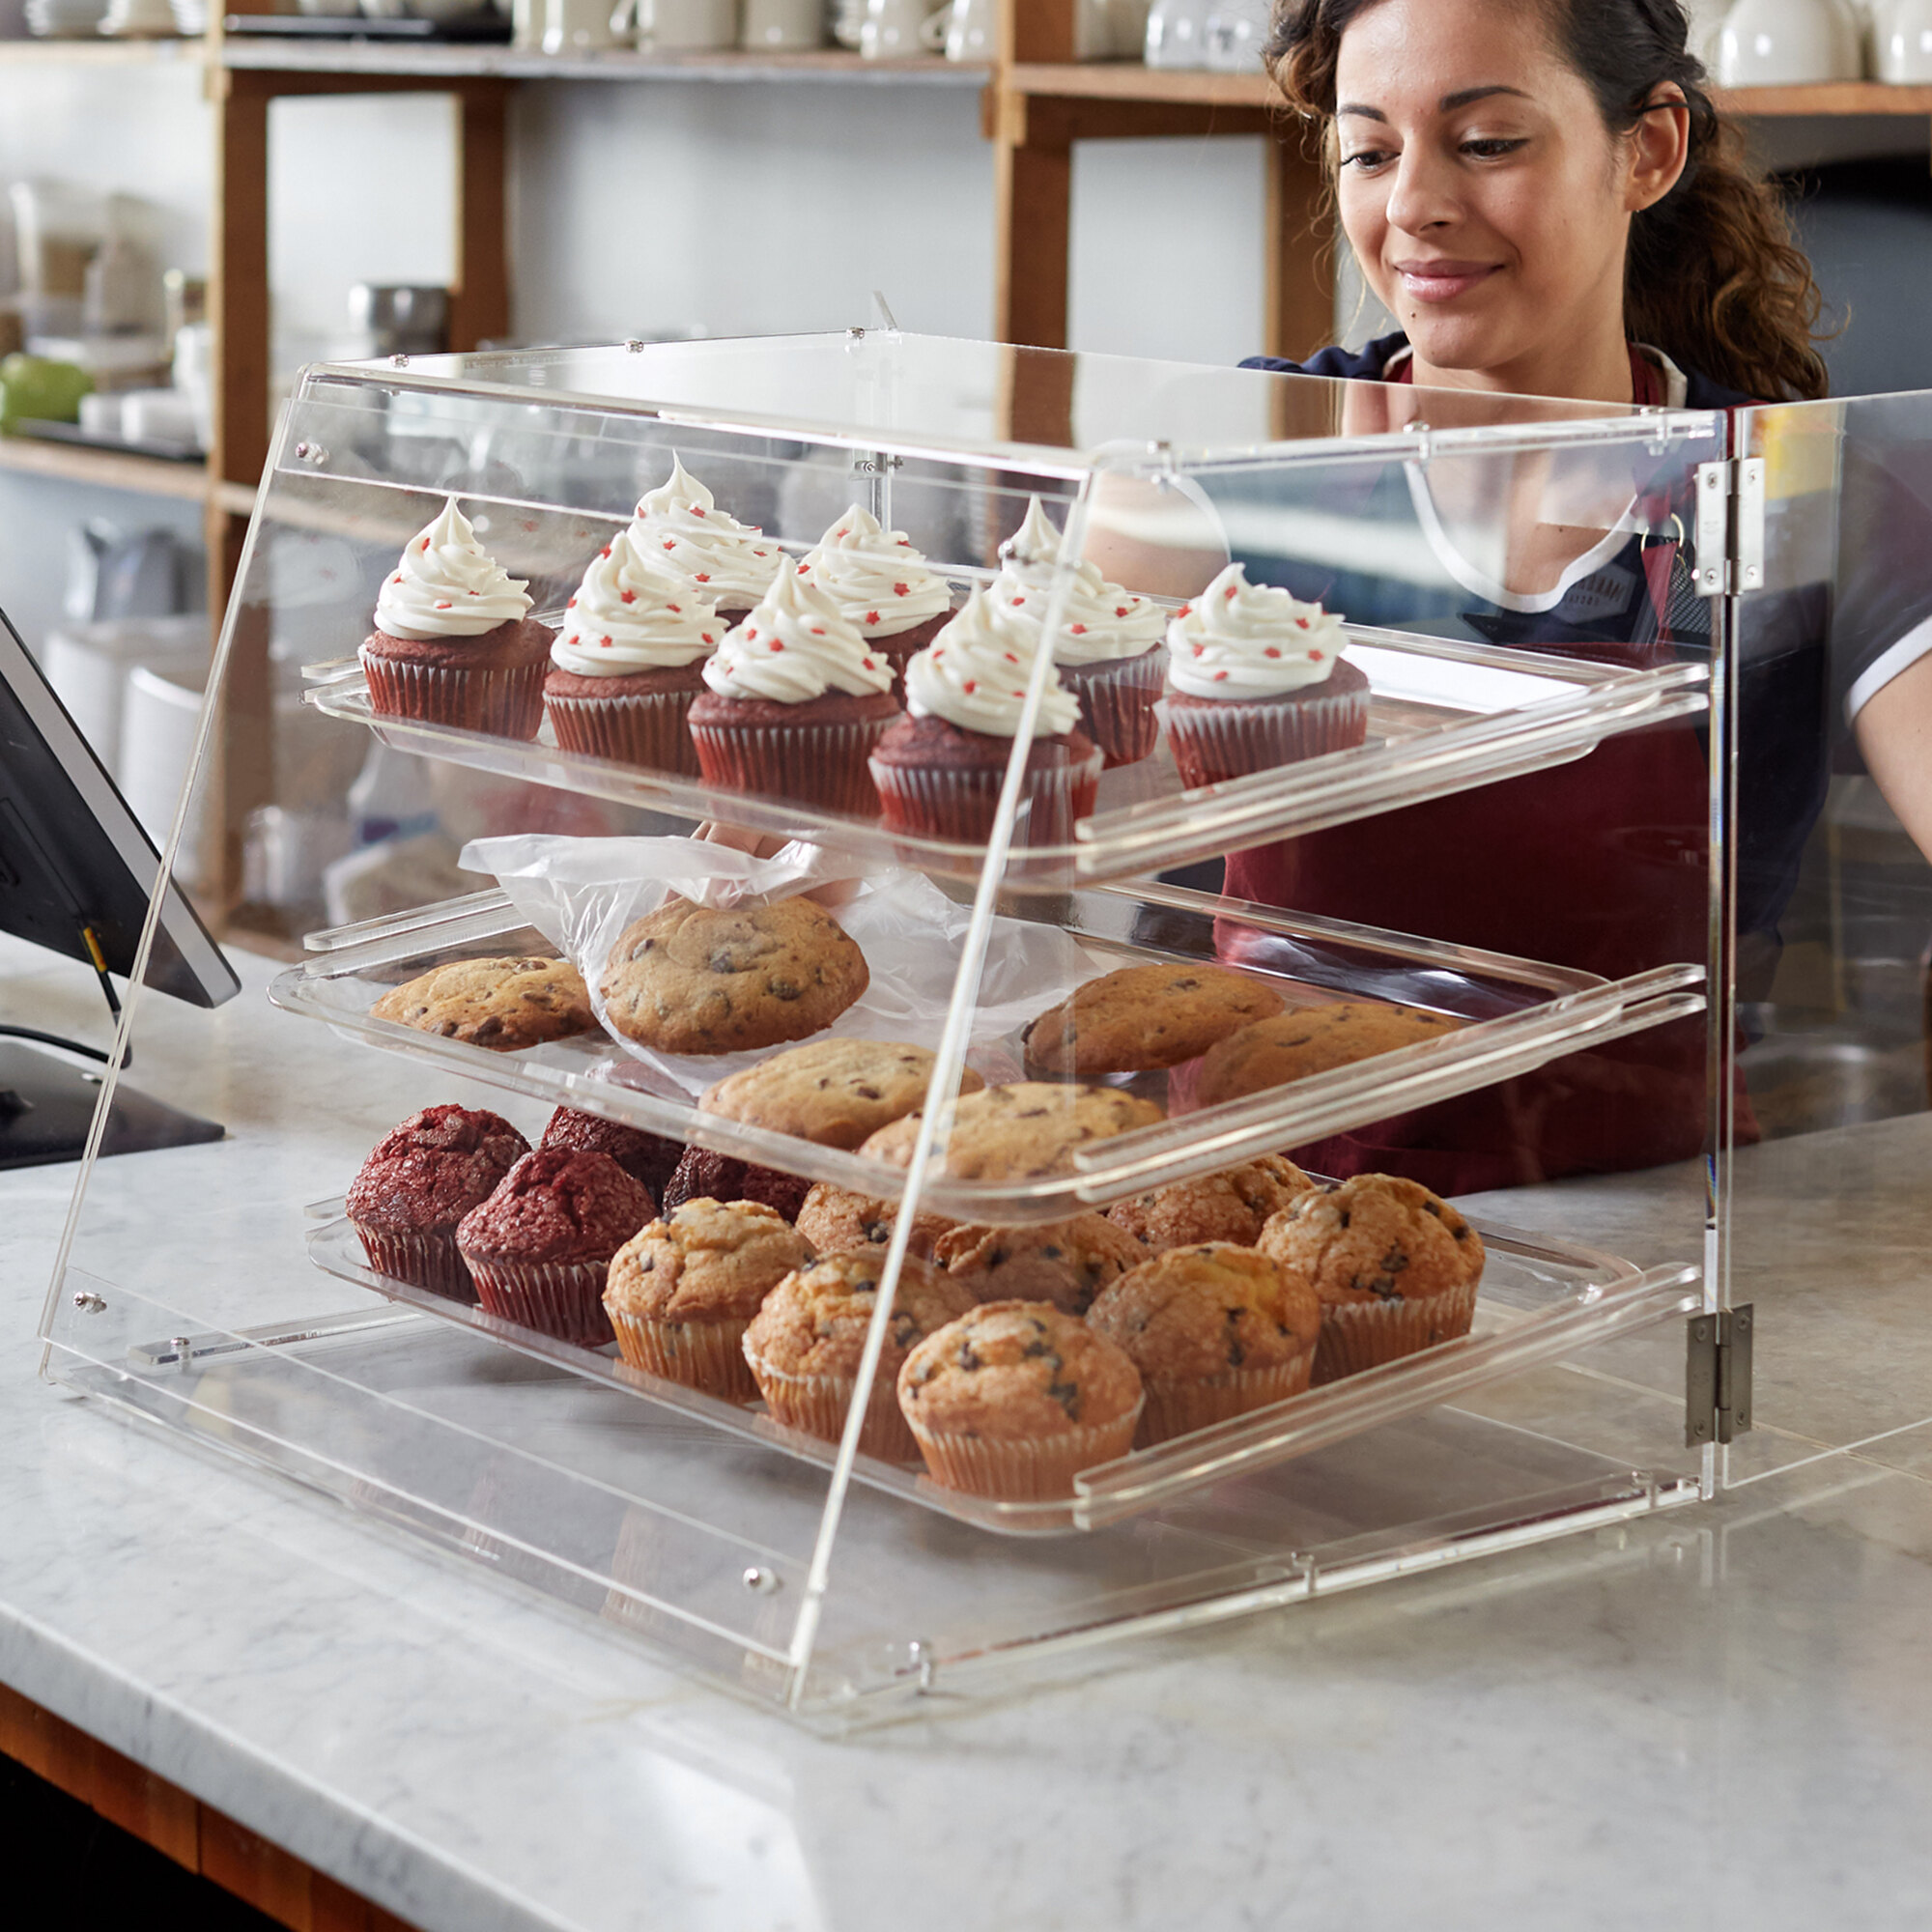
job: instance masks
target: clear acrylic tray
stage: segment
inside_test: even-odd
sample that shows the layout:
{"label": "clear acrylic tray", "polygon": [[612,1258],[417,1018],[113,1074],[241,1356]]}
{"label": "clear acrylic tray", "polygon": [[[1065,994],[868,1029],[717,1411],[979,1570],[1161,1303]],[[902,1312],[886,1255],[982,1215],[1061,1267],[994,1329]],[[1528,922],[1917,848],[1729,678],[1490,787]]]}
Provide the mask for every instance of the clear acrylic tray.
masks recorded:
{"label": "clear acrylic tray", "polygon": [[[1014,848],[1004,880],[1009,887],[1051,892],[1152,871],[1314,831],[1576,760],[1610,736],[1705,713],[1709,668],[1694,662],[1626,670],[1574,659],[1350,626],[1350,660],[1371,677],[1373,696],[1368,741],[1361,747],[1201,789],[1184,791],[1164,740],[1151,757],[1103,774],[1095,814],[1078,824],[1073,844]],[[696,820],[724,819],[755,833],[811,838],[864,858],[894,859],[940,877],[977,881],[985,857],[983,846],[885,832],[878,823],[774,797],[722,790],[695,780],[559,751],[546,723],[538,741],[528,743],[375,714],[357,662],[307,665],[305,701],[330,717],[367,725],[387,745],[507,777]]]}

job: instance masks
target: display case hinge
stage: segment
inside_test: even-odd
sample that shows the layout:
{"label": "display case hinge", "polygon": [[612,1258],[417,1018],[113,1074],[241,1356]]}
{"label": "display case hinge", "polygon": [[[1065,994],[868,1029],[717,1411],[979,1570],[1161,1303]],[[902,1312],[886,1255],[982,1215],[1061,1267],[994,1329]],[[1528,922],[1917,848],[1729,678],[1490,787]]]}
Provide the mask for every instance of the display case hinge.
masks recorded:
{"label": "display case hinge", "polygon": [[1726,1443],[1751,1429],[1753,1305],[1747,1304],[1732,1310],[1692,1316],[1688,1322],[1686,1376],[1686,1443],[1690,1446]]}
{"label": "display case hinge", "polygon": [[1698,468],[1694,582],[1698,595],[1714,597],[1765,588],[1766,462],[1762,457],[1704,464]]}

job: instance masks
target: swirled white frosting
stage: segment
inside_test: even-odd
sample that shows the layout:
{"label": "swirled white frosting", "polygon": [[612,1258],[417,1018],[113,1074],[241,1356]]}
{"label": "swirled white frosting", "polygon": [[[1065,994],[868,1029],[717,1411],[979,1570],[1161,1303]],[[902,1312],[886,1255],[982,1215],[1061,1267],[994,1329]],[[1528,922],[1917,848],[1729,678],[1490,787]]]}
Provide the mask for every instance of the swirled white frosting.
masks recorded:
{"label": "swirled white frosting", "polygon": [[830,601],[791,568],[783,570],[759,603],[703,666],[703,680],[712,691],[725,697],[799,704],[834,692],[855,696],[888,692],[893,684],[890,660],[868,649],[867,641]]}
{"label": "swirled white frosting", "polygon": [[559,634],[551,650],[552,663],[563,670],[583,676],[604,677],[682,667],[704,657],[721,641],[724,631],[710,602],[698,598],[681,579],[654,568],[639,554],[628,529],[619,531],[590,563],[577,591],[570,599]]}
{"label": "swirled white frosting", "polygon": [[640,552],[656,565],[683,577],[713,604],[754,604],[788,559],[780,546],[718,508],[710,490],[691,476],[674,455],[672,474],[662,487],[645,495],[637,505],[630,531]]}
{"label": "swirled white frosting", "polygon": [[1169,678],[1174,687],[1190,697],[1233,699],[1279,696],[1325,682],[1340,660],[1347,640],[1340,620],[1318,605],[1304,604],[1281,588],[1249,584],[1239,562],[1230,564],[1197,599],[1179,612],[1168,628]]}
{"label": "swirled white frosting", "polygon": [[[936,716],[960,729],[1009,738],[1016,734],[1038,640],[1038,628],[1005,614],[982,591],[975,589],[958,615],[941,631],[932,645],[911,657],[905,670],[907,704],[913,716]],[[1044,692],[1035,735],[1059,737],[1074,730],[1080,719],[1078,699],[1055,679]]]}
{"label": "swirled white frosting", "polygon": [[[1105,580],[1097,566],[1084,560],[1072,566],[1061,628],[1055,642],[1055,663],[1079,666],[1110,662],[1142,655],[1158,646],[1168,620],[1164,608]],[[1043,624],[1062,549],[1060,534],[1047,517],[1038,497],[1034,497],[1020,530],[1001,548],[1002,569],[989,593],[1003,611],[1032,624],[1037,632]]]}
{"label": "swirled white frosting", "polygon": [[438,517],[412,540],[381,590],[374,618],[378,629],[389,636],[410,640],[477,637],[527,615],[530,606],[526,581],[513,580],[475,541],[473,529],[451,497]]}
{"label": "swirled white frosting", "polygon": [[854,504],[832,526],[800,565],[800,574],[835,603],[844,616],[867,638],[893,637],[951,609],[951,586],[927,567],[923,556],[902,533],[886,529],[866,509]]}

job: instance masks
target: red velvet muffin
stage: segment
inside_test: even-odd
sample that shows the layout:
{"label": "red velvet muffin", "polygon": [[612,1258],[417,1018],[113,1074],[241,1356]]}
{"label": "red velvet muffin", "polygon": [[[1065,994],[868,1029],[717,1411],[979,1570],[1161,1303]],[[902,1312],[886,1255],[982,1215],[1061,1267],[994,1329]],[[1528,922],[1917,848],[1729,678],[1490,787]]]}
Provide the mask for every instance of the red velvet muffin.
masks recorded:
{"label": "red velvet muffin", "polygon": [[526,1154],[512,1168],[487,1201],[465,1217],[458,1230],[458,1244],[474,1279],[480,1304],[491,1314],[586,1348],[599,1348],[614,1339],[602,1300],[611,1257],[654,1215],[649,1192],[608,1155],[592,1151],[550,1148]]}
{"label": "red velvet muffin", "polygon": [[608,1154],[646,1188],[654,1200],[662,1200],[685,1151],[683,1144],[592,1114],[558,1106],[548,1122],[539,1144],[540,1148],[583,1149]]}
{"label": "red velvet muffin", "polygon": [[446,1104],[424,1109],[390,1131],[369,1154],[349,1192],[346,1208],[373,1269],[384,1274],[469,1303],[476,1299],[473,1283],[456,1244],[457,1224],[491,1195],[511,1167],[530,1150],[523,1134],[495,1113]]}
{"label": "red velvet muffin", "polygon": [[794,1222],[812,1184],[810,1179],[735,1159],[695,1145],[687,1147],[662,1195],[662,1210],[667,1216],[687,1201],[706,1197],[723,1202],[753,1201],[772,1208],[788,1222]]}

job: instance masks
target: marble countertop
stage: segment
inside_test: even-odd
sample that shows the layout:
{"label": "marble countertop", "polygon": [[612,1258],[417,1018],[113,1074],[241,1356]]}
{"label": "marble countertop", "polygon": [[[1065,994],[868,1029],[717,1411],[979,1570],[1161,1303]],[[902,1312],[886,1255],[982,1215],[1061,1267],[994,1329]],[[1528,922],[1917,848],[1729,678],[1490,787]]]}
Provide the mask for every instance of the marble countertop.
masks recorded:
{"label": "marble countertop", "polygon": [[[1759,1429],[1740,1468],[1758,1479],[1715,1503],[1185,1637],[1111,1648],[1081,1675],[988,1702],[933,1698],[895,1724],[831,1743],[683,1679],[631,1649],[241,1467],[213,1462],[37,1379],[33,1332],[72,1175],[63,1168],[0,1175],[0,1314],[16,1339],[0,1373],[0,1679],[421,1927],[848,1928],[924,1919],[946,1927],[1538,1926],[1921,1926],[1932,1913],[1932,1679],[1921,1660],[1932,1605],[1932,1117],[1759,1149],[1740,1163],[1751,1226],[1738,1292],[1760,1308]],[[242,1127],[289,1105],[287,1043],[261,996],[268,965],[246,961],[244,997],[215,1014],[180,1013],[139,1055],[142,1083]],[[1650,1261],[1695,1207],[1696,1176],[1675,1173],[1511,1194],[1506,1212]],[[100,1037],[90,976],[0,943],[0,1007],[10,1020]],[[365,1132],[317,1032],[298,1069],[319,1140]],[[420,1101],[405,1070],[360,1057],[355,1102],[383,1125]],[[128,1213],[162,1211],[184,1170],[147,1154],[114,1164]],[[246,1137],[191,1154],[208,1185],[256,1186]]]}

